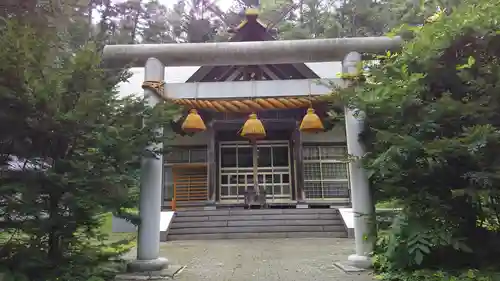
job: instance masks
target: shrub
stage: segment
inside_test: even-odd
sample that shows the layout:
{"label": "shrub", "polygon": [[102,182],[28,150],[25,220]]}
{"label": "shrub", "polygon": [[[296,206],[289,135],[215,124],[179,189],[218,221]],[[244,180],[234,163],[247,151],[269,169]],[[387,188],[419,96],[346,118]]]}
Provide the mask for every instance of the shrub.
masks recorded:
{"label": "shrub", "polygon": [[402,211],[389,230],[380,233],[376,250],[376,267],[383,271],[400,271],[442,267],[452,270],[466,266],[481,267],[499,264],[500,250],[499,222],[500,206],[500,162],[498,156],[500,152],[500,42],[498,19],[500,15],[500,0],[472,0],[466,2],[450,15],[442,15],[441,19],[418,28],[412,27],[406,29],[414,33],[413,39],[405,43],[401,52],[387,54],[378,58],[381,63],[368,65],[362,79],[353,76],[353,86],[343,91],[342,96],[349,107],[356,108],[366,115],[366,129],[361,137],[369,151],[363,160],[365,168],[369,171],[370,182],[377,199],[392,198],[401,203]]}

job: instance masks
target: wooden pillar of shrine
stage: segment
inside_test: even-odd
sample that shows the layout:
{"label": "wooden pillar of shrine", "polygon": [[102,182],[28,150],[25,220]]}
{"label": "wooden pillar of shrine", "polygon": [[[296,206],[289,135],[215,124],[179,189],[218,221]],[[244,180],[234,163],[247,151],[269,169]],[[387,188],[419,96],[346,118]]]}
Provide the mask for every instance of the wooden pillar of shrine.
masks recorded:
{"label": "wooden pillar of shrine", "polygon": [[298,203],[304,202],[304,193],[303,189],[304,183],[303,158],[302,143],[302,135],[298,128],[299,128],[300,124],[298,122],[295,130],[294,130],[292,135],[293,149],[293,156],[295,167],[294,166],[295,177],[295,181],[296,199]]}
{"label": "wooden pillar of shrine", "polygon": [[217,184],[217,167],[216,162],[217,164],[216,157],[217,157],[216,150],[216,131],[214,127],[214,122],[210,122],[210,123],[207,127],[208,138],[207,153],[207,162],[208,184],[208,200],[211,204],[215,204],[217,200],[216,196]]}

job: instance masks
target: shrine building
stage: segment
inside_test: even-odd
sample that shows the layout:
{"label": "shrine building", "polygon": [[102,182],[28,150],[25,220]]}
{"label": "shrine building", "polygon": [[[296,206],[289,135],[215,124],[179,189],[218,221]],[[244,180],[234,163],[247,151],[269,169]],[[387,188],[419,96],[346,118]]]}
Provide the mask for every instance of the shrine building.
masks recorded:
{"label": "shrine building", "polygon": [[[349,206],[349,182],[345,133],[343,120],[335,117],[336,111],[342,112],[342,108],[332,109],[320,96],[333,92],[330,83],[341,85],[342,81],[331,67],[332,63],[312,63],[323,72],[322,77],[304,63],[202,66],[184,83],[166,83],[165,91],[176,96],[174,102],[196,110],[206,129],[187,134],[181,129],[184,118],[176,124],[178,134],[172,142],[172,151],[165,158],[165,178],[163,194],[163,209],[211,206],[218,208],[245,206],[245,195],[255,187],[255,172],[260,193],[265,193],[267,207],[290,207],[299,204],[306,206]],[[246,20],[234,29],[230,42],[261,41],[272,41],[276,39],[259,20],[257,14],[246,14]],[[253,143],[241,135],[241,129],[251,113],[255,113],[262,124],[266,134]],[[300,131],[301,123],[309,108],[314,109],[320,128],[312,132]],[[256,148],[256,166],[254,172],[254,144]],[[181,99],[195,93],[196,99]],[[324,68],[331,69],[325,77]]]}

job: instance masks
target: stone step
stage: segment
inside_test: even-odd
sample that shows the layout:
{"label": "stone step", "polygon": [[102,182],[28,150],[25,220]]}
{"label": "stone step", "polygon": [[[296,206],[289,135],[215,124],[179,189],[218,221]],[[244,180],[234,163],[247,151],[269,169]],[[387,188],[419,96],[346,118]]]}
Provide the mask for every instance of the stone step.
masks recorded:
{"label": "stone step", "polygon": [[339,219],[331,220],[318,219],[310,220],[305,220],[301,219],[295,220],[286,219],[282,220],[246,220],[214,221],[203,221],[179,222],[175,221],[172,225],[170,229],[189,228],[219,227],[234,226],[283,226],[287,225],[292,226],[294,225],[299,226],[317,226],[334,225],[338,225],[342,226],[343,222]]}
{"label": "stone step", "polygon": [[214,239],[270,238],[305,237],[347,237],[345,226],[337,209],[252,209],[248,210],[242,209],[222,209],[217,210],[206,210],[200,211],[196,210],[178,211],[172,221],[168,233],[163,233],[162,240],[166,239],[171,240]]}
{"label": "stone step", "polygon": [[168,241],[185,240],[207,240],[230,239],[256,239],[263,238],[261,239],[282,238],[343,238],[347,235],[343,232],[268,232],[266,233],[222,233],[200,234],[188,234],[176,235],[168,234]]}
{"label": "stone step", "polygon": [[279,232],[345,232],[344,226],[340,225],[327,225],[323,226],[319,225],[310,226],[304,225],[276,225],[272,226],[239,226],[217,227],[188,228],[173,228],[169,230],[169,235],[184,234],[202,234],[225,233],[256,233]]}
{"label": "stone step", "polygon": [[338,209],[222,209],[220,210],[202,210],[204,211],[192,210],[180,211],[175,214],[179,217],[214,216],[238,216],[261,215],[296,214],[338,214]]}
{"label": "stone step", "polygon": [[225,215],[220,215],[190,216],[178,215],[182,213],[178,213],[175,218],[175,222],[192,222],[215,221],[226,221],[249,220],[283,220],[287,219],[292,220],[314,220],[318,219],[327,220],[331,220],[340,219],[339,215],[334,213],[323,213],[301,214],[279,214],[257,215],[253,214],[247,215],[239,215],[235,216]]}

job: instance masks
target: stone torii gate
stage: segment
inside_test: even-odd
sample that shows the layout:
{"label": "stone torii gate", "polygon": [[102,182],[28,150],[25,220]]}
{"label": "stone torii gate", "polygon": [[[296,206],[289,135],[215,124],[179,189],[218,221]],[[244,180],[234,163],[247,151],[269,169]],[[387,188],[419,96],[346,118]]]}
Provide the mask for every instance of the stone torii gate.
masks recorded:
{"label": "stone torii gate", "polygon": [[[216,43],[157,44],[129,45],[109,45],[104,48],[103,57],[106,67],[122,67],[126,66],[145,67],[145,80],[150,87],[144,87],[144,94],[149,105],[153,106],[161,101],[168,94],[163,92],[164,74],[165,66],[240,65],[342,61],[344,73],[355,74],[357,70],[357,64],[362,60],[361,53],[379,53],[400,48],[402,41],[399,37],[365,37],[361,38],[349,38],[327,39]],[[168,267],[168,259],[159,257],[161,198],[164,161],[161,157],[143,159],[141,167],[140,214],[142,222],[139,228],[137,251],[137,259],[128,265],[131,271],[142,272],[160,271]],[[351,199],[354,217],[355,252],[347,258],[352,266],[366,269],[372,265],[369,254],[372,250],[372,243],[364,239],[369,230],[368,218],[373,212],[373,205],[367,177],[358,160],[349,163],[349,172],[351,188]],[[345,109],[346,136],[348,153],[357,157],[363,156],[365,152],[358,138],[363,128],[363,120],[357,119],[352,110]]]}

